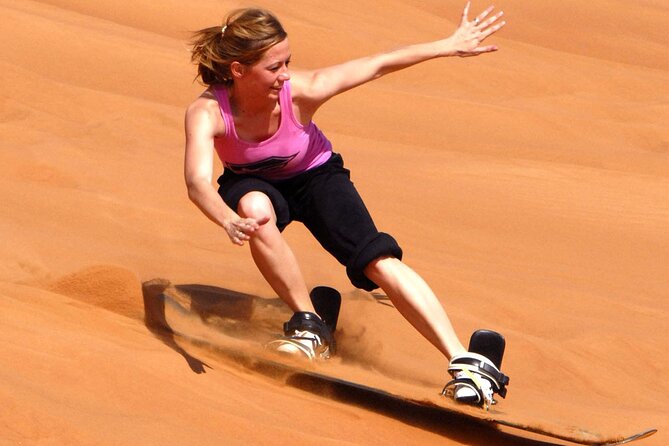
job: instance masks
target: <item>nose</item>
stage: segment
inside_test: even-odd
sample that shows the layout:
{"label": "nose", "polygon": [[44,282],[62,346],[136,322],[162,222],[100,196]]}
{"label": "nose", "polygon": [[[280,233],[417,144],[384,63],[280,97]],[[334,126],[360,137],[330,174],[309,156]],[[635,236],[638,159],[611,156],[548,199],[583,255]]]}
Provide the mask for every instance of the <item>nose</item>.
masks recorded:
{"label": "nose", "polygon": [[280,71],[279,75],[279,79],[283,81],[291,80],[290,79],[290,73],[287,65],[284,64]]}
{"label": "nose", "polygon": [[290,79],[290,74],[287,68],[285,68],[279,75],[279,79],[283,81],[291,80]]}

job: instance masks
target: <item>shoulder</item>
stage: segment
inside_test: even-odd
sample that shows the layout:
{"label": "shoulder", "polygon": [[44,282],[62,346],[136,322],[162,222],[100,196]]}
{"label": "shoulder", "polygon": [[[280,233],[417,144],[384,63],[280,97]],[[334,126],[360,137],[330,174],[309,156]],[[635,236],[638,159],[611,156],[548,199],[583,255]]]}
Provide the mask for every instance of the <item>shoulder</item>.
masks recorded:
{"label": "shoulder", "polygon": [[293,99],[298,101],[310,98],[309,97],[309,92],[313,75],[313,71],[302,70],[298,70],[292,69],[290,78],[291,92]]}
{"label": "shoulder", "polygon": [[340,68],[336,66],[326,68],[310,70],[291,70],[291,84],[293,100],[294,104],[303,112],[303,115],[309,118],[325,103],[334,96],[348,89],[342,87],[340,80],[342,77]]}
{"label": "shoulder", "polygon": [[291,97],[298,120],[304,124],[309,122],[320,105],[318,98],[314,95],[313,84],[313,80],[314,72],[305,70],[291,70],[290,86],[291,90]]}
{"label": "shoulder", "polygon": [[225,132],[225,123],[221,116],[217,99],[210,87],[205,91],[187,107],[185,114],[185,125],[187,131],[193,131],[197,130],[211,132],[212,135],[217,135]]}

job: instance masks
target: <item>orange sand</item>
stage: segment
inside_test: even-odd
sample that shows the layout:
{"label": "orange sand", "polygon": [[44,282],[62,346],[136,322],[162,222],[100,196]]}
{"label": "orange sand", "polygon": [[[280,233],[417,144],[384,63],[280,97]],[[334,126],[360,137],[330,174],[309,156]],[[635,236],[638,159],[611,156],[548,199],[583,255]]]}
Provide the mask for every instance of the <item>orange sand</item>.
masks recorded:
{"label": "orange sand", "polygon": [[[669,118],[669,8],[664,1],[502,1],[510,25],[492,39],[502,50],[486,57],[432,61],[339,96],[318,113],[317,121],[344,157],[380,228],[395,235],[406,252],[405,260],[425,277],[443,301],[463,340],[477,327],[496,328],[508,337],[505,370],[513,380],[503,410],[616,432],[656,426],[660,432],[640,445],[667,444],[669,379]],[[202,353],[203,373],[195,373],[186,360],[144,326],[141,282],[160,277],[172,282],[210,285],[269,298],[275,297],[253,266],[248,250],[236,247],[188,201],[182,179],[183,109],[199,92],[185,43],[188,31],[215,24],[226,11],[243,3],[223,1],[0,0],[0,137],[0,229],[4,243],[0,265],[0,445],[67,445],[334,444],[522,444],[458,420],[447,427],[334,400],[279,383],[211,353]],[[295,66],[313,67],[413,42],[440,37],[454,30],[463,1],[336,1],[259,2],[277,13],[289,31]],[[344,303],[343,324],[352,341],[347,347],[361,362],[404,381],[443,382],[446,362],[393,311],[352,290],[341,267],[324,253],[301,226],[293,225],[286,232],[310,285],[331,285],[356,298]]]}

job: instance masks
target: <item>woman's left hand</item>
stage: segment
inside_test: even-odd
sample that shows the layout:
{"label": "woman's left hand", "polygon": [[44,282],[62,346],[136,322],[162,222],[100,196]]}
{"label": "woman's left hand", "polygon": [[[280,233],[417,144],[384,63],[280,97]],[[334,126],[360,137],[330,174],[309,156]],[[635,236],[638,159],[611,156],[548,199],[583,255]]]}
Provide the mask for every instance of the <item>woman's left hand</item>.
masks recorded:
{"label": "woman's left hand", "polygon": [[471,2],[468,2],[465,7],[462,16],[461,22],[458,28],[448,40],[450,45],[451,54],[464,57],[476,56],[480,54],[495,51],[499,48],[494,45],[481,46],[481,43],[488,37],[496,32],[504,26],[507,22],[498,20],[505,14],[502,11],[490,17],[488,17],[495,7],[489,7],[471,21],[468,17]]}

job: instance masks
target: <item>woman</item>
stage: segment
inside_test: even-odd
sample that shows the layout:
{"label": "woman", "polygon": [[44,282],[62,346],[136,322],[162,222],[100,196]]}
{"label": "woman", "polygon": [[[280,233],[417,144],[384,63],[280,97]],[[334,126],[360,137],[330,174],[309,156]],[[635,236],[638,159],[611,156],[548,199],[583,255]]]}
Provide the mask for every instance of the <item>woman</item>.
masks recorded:
{"label": "woman", "polygon": [[[317,110],[332,97],[379,77],[433,58],[452,56],[473,56],[498,50],[496,46],[481,46],[482,41],[504,26],[501,12],[491,16],[492,6],[470,21],[468,2],[457,30],[449,38],[410,46],[316,70],[288,70],[291,54],[287,35],[277,18],[267,11],[258,9],[242,9],[229,14],[224,26],[199,30],[193,38],[192,61],[198,65],[198,75],[208,89],[188,107],[185,118],[186,141],[185,176],[189,197],[207,217],[226,231],[232,243],[239,245],[249,244],[255,264],[279,297],[295,312],[285,333],[304,343],[306,339],[316,353],[326,350],[328,336],[310,301],[308,290],[297,262],[281,232],[293,219],[302,222],[326,249],[343,264],[352,283],[365,290],[382,289],[405,318],[448,359],[466,354],[440,302],[423,279],[401,261],[402,251],[393,237],[378,231],[350,180],[340,155],[333,153],[331,144],[312,120]],[[225,166],[218,190],[212,186],[214,150]]]}

